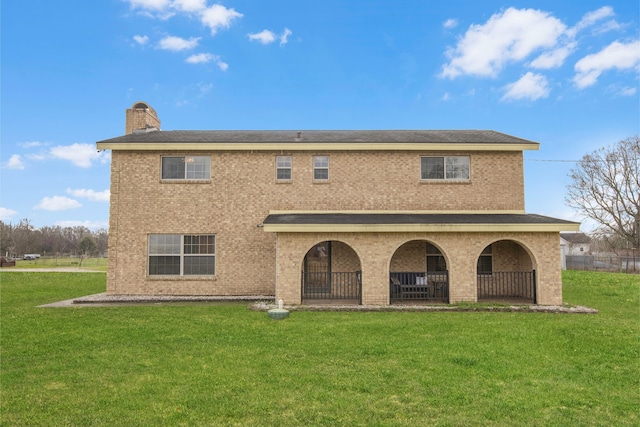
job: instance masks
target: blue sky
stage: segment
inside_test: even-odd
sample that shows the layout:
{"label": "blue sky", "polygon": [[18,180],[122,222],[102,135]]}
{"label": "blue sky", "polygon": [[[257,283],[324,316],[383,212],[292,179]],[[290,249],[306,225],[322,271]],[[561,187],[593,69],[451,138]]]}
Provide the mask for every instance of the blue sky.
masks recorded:
{"label": "blue sky", "polygon": [[8,0],[1,3],[1,41],[0,220],[15,223],[27,217],[36,225],[84,225],[94,229],[108,225],[109,152],[96,153],[95,142],[124,134],[124,111],[139,100],[154,106],[164,129],[491,129],[540,142],[541,151],[525,152],[526,211],[574,220],[577,216],[563,203],[568,171],[582,155],[639,133],[640,7],[636,0],[583,1],[404,0],[248,1],[174,0],[28,1]]}

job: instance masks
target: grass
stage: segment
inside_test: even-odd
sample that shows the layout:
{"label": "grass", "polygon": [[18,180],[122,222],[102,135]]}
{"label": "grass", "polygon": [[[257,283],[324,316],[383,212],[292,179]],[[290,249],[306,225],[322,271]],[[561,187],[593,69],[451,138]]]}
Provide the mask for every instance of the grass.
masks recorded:
{"label": "grass", "polygon": [[1,309],[1,425],[68,426],[194,425],[265,426],[333,425],[438,426],[561,426],[638,425],[640,401],[640,276],[605,273],[567,272],[564,277],[565,302],[600,309],[597,315],[465,312],[445,313],[293,312],[287,320],[273,321],[263,312],[248,311],[246,304],[162,305],[76,308],[37,308],[38,305],[104,291],[105,275],[100,273],[0,273]]}
{"label": "grass", "polygon": [[[86,258],[82,260],[76,257],[42,257],[35,260],[16,260],[16,264],[15,268],[42,268],[65,267],[81,268],[89,270],[106,271],[107,269],[107,258]],[[6,267],[6,271],[10,271],[10,267]]]}

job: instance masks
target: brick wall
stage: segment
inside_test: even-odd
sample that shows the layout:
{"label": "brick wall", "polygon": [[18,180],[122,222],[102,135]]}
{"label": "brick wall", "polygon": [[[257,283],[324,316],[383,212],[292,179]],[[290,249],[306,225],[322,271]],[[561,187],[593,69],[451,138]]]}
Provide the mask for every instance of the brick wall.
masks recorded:
{"label": "brick wall", "polygon": [[447,261],[450,283],[450,302],[477,302],[477,279],[476,266],[478,257],[486,246],[497,241],[502,245],[518,247],[521,255],[531,252],[528,262],[537,272],[537,287],[538,303],[546,305],[562,304],[562,294],[559,264],[559,249],[557,233],[296,233],[278,233],[277,298],[291,304],[299,304],[301,300],[299,271],[306,249],[321,241],[336,240],[350,246],[359,257],[362,266],[363,304],[389,304],[389,268],[395,258],[409,255],[411,259],[416,259],[408,249],[426,241],[438,246]]}
{"label": "brick wall", "polygon": [[150,127],[154,127],[160,130],[160,121],[157,116],[155,110],[149,107],[145,108],[135,108],[126,109],[125,118],[125,134],[131,134],[134,130],[143,129]]}
{"label": "brick wall", "polygon": [[[369,152],[277,152],[211,152],[211,181],[160,182],[161,155],[203,155],[208,153],[174,152],[130,152],[114,150],[112,154],[108,290],[110,294],[237,295],[274,294],[276,286],[276,234],[264,232],[259,225],[271,210],[524,210],[524,188],[521,152],[487,152],[471,153],[471,181],[462,183],[420,183],[420,155],[462,154],[461,153]],[[148,234],[216,234],[216,276],[201,278],[160,278],[147,276]],[[386,281],[389,264],[364,267],[364,261],[389,256],[397,247],[386,242],[386,234],[367,236],[380,244],[374,247],[364,246],[363,253],[357,255],[369,280],[378,284],[364,291],[369,302],[383,304],[388,300]],[[461,283],[452,294],[458,300],[473,300],[476,293],[471,279],[477,257],[468,258],[468,245],[451,246],[449,255],[464,262],[464,273],[451,270],[451,278]],[[316,154],[330,155],[330,180],[326,183],[313,183],[312,156]],[[275,180],[275,156],[293,156],[292,182],[280,183]],[[304,254],[318,241],[306,239],[306,247],[297,247],[295,272],[297,282]],[[281,269],[287,258],[278,252],[278,274],[290,275],[291,271]],[[284,290],[287,301],[296,299],[289,292]]]}

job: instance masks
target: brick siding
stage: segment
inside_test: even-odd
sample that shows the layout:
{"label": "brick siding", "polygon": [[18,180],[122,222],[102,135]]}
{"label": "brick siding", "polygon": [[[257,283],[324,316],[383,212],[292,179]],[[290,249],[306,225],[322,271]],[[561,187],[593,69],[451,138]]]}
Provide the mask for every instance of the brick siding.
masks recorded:
{"label": "brick siding", "polygon": [[[500,239],[512,239],[526,247],[539,274],[539,301],[554,304],[561,300],[558,233],[507,234],[453,233],[408,235],[384,233],[332,235],[267,233],[259,226],[270,210],[354,210],[525,211],[522,152],[470,152],[471,180],[460,183],[426,183],[420,181],[420,155],[460,155],[464,153],[368,152],[175,152],[138,152],[116,150],[112,152],[108,294],[234,295],[276,294],[287,302],[299,302],[301,264],[305,254],[315,244],[325,240],[337,240],[348,244],[357,256],[363,273],[363,303],[388,304],[388,272],[393,253],[406,241],[418,239],[432,242],[441,248],[450,268],[451,301],[475,301],[475,271],[478,254],[489,244]],[[212,277],[152,277],[148,275],[148,234],[216,234],[216,274]],[[211,155],[211,180],[164,182],[160,179],[161,155]],[[293,163],[291,182],[277,182],[275,178],[275,159],[277,155],[291,155]],[[314,155],[328,155],[330,159],[329,182],[318,183],[312,180]],[[355,265],[354,257],[344,262]],[[349,253],[338,245],[337,250]]]}

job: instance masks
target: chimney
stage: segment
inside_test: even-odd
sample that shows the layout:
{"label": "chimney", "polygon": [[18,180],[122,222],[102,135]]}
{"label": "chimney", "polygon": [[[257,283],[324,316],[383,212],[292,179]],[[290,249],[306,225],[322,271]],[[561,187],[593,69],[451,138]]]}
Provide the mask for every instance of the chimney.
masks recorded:
{"label": "chimney", "polygon": [[126,115],[125,134],[131,134],[142,129],[148,131],[151,129],[160,130],[160,122],[154,109],[143,102],[136,102],[132,107],[126,110]]}

